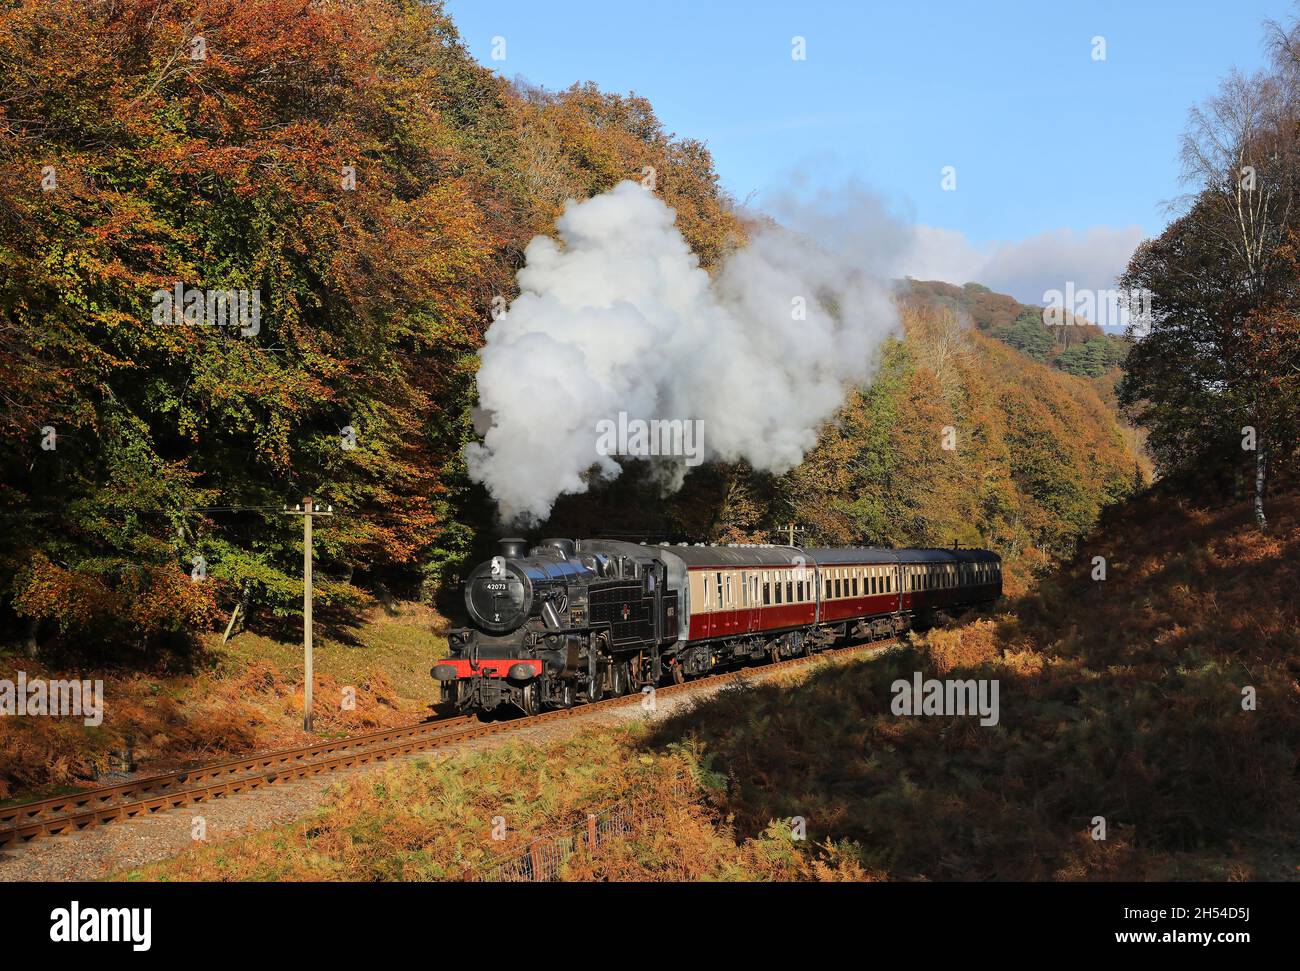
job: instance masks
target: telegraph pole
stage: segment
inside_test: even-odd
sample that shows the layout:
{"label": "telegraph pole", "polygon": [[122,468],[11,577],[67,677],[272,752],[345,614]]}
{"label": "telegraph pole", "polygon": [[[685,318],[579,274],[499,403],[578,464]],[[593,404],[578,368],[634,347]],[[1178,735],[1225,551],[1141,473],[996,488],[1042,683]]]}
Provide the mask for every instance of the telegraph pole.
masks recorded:
{"label": "telegraph pole", "polygon": [[304,631],[304,730],[311,733],[313,726],[313,629],[312,606],[313,566],[313,534],[312,519],[316,516],[333,516],[332,505],[320,509],[314,508],[312,497],[306,497],[301,505],[292,510],[284,509],[287,514],[302,516],[304,527],[304,597],[303,601]]}

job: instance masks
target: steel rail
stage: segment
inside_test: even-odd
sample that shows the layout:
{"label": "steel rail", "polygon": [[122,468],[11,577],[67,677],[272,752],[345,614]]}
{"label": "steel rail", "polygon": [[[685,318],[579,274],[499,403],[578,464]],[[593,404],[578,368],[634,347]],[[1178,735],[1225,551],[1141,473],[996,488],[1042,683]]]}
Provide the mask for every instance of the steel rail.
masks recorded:
{"label": "steel rail", "polygon": [[[428,720],[392,729],[385,729],[242,758],[199,766],[49,798],[0,808],[0,827],[14,824],[18,820],[74,811],[88,806],[105,805],[113,800],[155,794],[170,787],[190,784],[209,779],[268,769],[360,745],[379,744],[391,740],[448,728],[471,721],[467,715]],[[5,830],[0,828],[0,846],[5,842]]]}

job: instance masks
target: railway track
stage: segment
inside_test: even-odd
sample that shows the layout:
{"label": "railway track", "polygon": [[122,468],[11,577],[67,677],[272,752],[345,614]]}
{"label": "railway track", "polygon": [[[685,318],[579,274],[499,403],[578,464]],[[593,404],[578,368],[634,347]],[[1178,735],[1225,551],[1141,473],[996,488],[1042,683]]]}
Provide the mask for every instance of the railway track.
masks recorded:
{"label": "railway track", "polygon": [[[0,848],[23,845],[42,836],[64,834],[117,821],[141,817],[285,782],[518,730],[551,721],[575,718],[598,710],[640,704],[642,695],[636,693],[525,717],[483,723],[468,716],[454,716],[188,769],[27,803],[0,808]],[[890,640],[858,644],[753,668],[744,667],[656,689],[656,696],[669,696],[736,679],[756,671],[766,672],[805,665],[818,659],[860,652],[866,649],[882,650],[897,642]]]}

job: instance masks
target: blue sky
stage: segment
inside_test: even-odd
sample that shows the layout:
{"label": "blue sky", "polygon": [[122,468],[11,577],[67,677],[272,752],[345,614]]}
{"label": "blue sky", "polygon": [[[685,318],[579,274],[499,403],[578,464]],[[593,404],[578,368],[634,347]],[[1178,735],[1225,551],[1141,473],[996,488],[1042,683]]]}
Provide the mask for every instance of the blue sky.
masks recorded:
{"label": "blue sky", "polygon": [[[1107,2],[913,2],[662,0],[648,3],[577,0],[448,0],[447,5],[474,57],[507,77],[519,75],[552,89],[591,79],[607,90],[645,95],[669,130],[708,142],[725,188],[760,208],[799,171],[825,187],[855,179],[880,194],[894,213],[920,230],[907,272],[962,281],[974,278],[1038,303],[1043,289],[1071,278],[1081,285],[1108,286],[1139,239],[1158,233],[1168,220],[1164,205],[1178,195],[1178,138],[1191,106],[1212,93],[1219,78],[1235,65],[1248,72],[1264,64],[1263,21],[1293,16],[1290,0]],[[807,60],[791,60],[791,37],[806,37]],[[943,167],[956,167],[956,191],[941,189]],[[507,41],[504,61],[490,57],[496,35]],[[1105,38],[1105,61],[1093,60],[1093,37]]]}

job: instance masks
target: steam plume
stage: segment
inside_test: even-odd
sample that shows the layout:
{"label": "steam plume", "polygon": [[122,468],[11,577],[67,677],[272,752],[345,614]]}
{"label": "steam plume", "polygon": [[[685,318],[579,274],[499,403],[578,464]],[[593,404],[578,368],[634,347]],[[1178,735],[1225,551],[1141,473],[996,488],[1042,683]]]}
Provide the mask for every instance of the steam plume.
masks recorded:
{"label": "steam plume", "polygon": [[[870,378],[878,344],[898,323],[880,243],[887,221],[877,205],[844,235],[826,230],[826,213],[815,203],[806,211],[816,239],[776,226],[762,228],[711,277],[700,266],[675,225],[675,213],[637,183],[624,182],[599,197],[570,203],[556,225],[560,242],[539,235],[528,245],[518,278],[521,294],[487,332],[477,379],[484,441],[466,447],[471,478],[486,485],[507,523],[545,520],[559,494],[585,492],[592,474],[612,479],[622,471],[617,460],[598,451],[597,422],[616,421],[621,412],[635,419],[699,419],[707,460],[748,461],[754,468],[779,473],[797,465],[816,441],[817,429],[842,403],[846,385]],[[681,459],[654,459],[671,489],[687,472]],[[824,237],[833,249],[816,245]]]}

